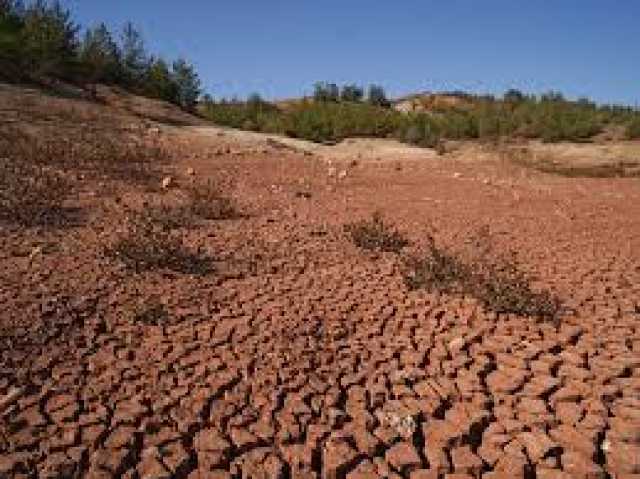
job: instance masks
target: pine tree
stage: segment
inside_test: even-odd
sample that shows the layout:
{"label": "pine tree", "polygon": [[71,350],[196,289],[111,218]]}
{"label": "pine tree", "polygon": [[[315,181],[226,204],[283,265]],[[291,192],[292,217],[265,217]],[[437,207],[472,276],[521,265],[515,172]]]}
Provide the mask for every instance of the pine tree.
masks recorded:
{"label": "pine tree", "polygon": [[121,65],[123,77],[122,81],[130,87],[136,88],[140,86],[149,65],[149,62],[141,33],[135,27],[131,22],[127,22],[124,27],[122,32],[121,59]]}
{"label": "pine tree", "polygon": [[23,19],[24,24],[21,33],[22,65],[31,78],[37,79],[52,76],[64,76],[68,74],[76,59],[78,45],[77,38],[78,28],[71,19],[71,13],[62,7],[57,0],[50,7],[45,0],[38,0],[26,8]]}
{"label": "pine tree", "polygon": [[340,96],[342,101],[353,102],[360,102],[364,96],[364,92],[362,88],[354,84],[353,84],[343,86]]}
{"label": "pine tree", "polygon": [[378,85],[371,85],[369,88],[368,100],[370,104],[377,106],[388,107],[390,103],[387,98],[385,93],[384,88]]}
{"label": "pine tree", "polygon": [[104,23],[100,23],[97,27],[87,30],[80,50],[80,61],[85,65],[90,82],[117,83],[122,74],[120,68],[120,53],[119,48],[107,27]]}
{"label": "pine tree", "polygon": [[184,109],[191,110],[196,106],[198,98],[201,92],[201,83],[198,75],[193,66],[183,59],[179,59],[173,63],[173,80],[177,88],[176,103]]}
{"label": "pine tree", "polygon": [[152,97],[175,103],[177,102],[178,87],[173,79],[167,63],[163,59],[159,58],[150,60],[150,65],[147,72],[144,84],[144,93]]}
{"label": "pine tree", "polygon": [[20,66],[22,55],[21,31],[23,27],[20,6],[15,2],[11,0],[0,0],[0,79],[7,81],[19,81],[23,76],[23,70]]}

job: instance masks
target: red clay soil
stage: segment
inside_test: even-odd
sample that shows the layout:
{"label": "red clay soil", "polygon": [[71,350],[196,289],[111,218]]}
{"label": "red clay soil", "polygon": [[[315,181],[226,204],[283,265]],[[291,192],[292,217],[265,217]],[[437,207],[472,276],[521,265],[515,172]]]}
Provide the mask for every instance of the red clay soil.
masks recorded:
{"label": "red clay soil", "polygon": [[[123,190],[111,196],[85,198],[92,212],[85,226],[53,231],[2,229],[0,273],[0,478],[350,478],[631,478],[640,471],[640,185],[637,179],[571,179],[539,174],[499,164],[431,160],[402,162],[376,161],[339,165],[334,176],[320,159],[278,149],[228,151],[209,138],[204,155],[188,155],[176,166],[177,187],[165,196],[170,200],[189,179],[181,174],[192,166],[197,181],[229,177],[245,216],[181,230],[186,244],[215,258],[218,270],[204,277],[161,270],[133,273],[103,252],[123,222],[126,207],[138,206],[146,192]],[[486,311],[475,299],[408,290],[403,281],[401,257],[393,253],[372,254],[359,250],[343,232],[343,224],[368,217],[377,209],[419,248],[430,233],[446,248],[460,248],[485,225],[497,250],[511,249],[538,287],[550,289],[563,300],[564,313],[557,323]],[[143,321],[133,312],[143,304],[159,304],[168,314],[157,321]]]}

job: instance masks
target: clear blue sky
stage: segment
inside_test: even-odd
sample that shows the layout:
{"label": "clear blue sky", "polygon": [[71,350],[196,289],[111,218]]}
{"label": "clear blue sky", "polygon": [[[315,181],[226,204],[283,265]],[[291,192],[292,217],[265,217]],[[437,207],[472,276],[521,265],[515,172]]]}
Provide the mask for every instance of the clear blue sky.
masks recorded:
{"label": "clear blue sky", "polygon": [[256,91],[269,98],[291,97],[311,92],[314,81],[381,83],[391,95],[424,90],[462,89],[477,92],[500,93],[512,86],[532,93],[556,88],[570,97],[585,95],[601,102],[640,104],[640,1],[634,0],[450,0],[446,2],[433,0],[372,1],[358,0],[236,0],[232,1],[186,0],[179,2],[167,0],[62,0],[74,12],[76,20],[85,26],[101,20],[118,29],[127,20],[132,20],[143,32],[149,49],[170,59],[182,54],[196,64],[206,89],[216,96],[246,95]]}

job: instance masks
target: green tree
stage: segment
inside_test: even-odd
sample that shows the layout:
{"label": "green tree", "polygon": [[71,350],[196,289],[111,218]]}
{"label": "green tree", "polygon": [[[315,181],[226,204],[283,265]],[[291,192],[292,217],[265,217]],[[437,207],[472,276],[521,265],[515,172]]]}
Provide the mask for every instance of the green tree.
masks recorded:
{"label": "green tree", "polygon": [[20,13],[19,7],[14,1],[8,0],[0,0],[0,79],[7,81],[17,81],[21,79],[23,75],[23,70],[20,66],[22,55],[21,31],[24,25]]}
{"label": "green tree", "polygon": [[314,87],[314,100],[318,102],[324,102],[322,103],[333,102],[337,102],[339,99],[339,89],[337,85],[333,83],[321,82],[317,82]]}
{"label": "green tree", "polygon": [[354,84],[343,85],[340,96],[342,101],[353,102],[360,102],[364,96],[364,92],[362,88]]}
{"label": "green tree", "polygon": [[505,92],[503,98],[505,102],[516,103],[522,102],[525,98],[524,94],[520,91],[516,89],[510,89]]}
{"label": "green tree", "polygon": [[385,91],[383,87],[378,85],[372,85],[369,87],[368,98],[369,103],[375,106],[388,107],[390,104],[389,100],[387,99]]}
{"label": "green tree", "polygon": [[120,53],[119,48],[107,27],[104,23],[100,23],[99,25],[92,29],[87,30],[80,49],[80,60],[85,67],[89,76],[90,82],[94,83],[99,82],[112,83],[116,83],[121,76],[120,65]]}
{"label": "green tree", "polygon": [[178,97],[178,88],[176,83],[173,78],[168,65],[162,58],[151,59],[149,68],[148,68],[144,82],[143,92],[149,96],[171,102],[176,104]]}
{"label": "green tree", "polygon": [[172,77],[177,89],[176,99],[176,103],[183,108],[187,110],[194,110],[201,92],[201,83],[198,75],[193,66],[183,59],[179,59],[173,63],[173,72]]}
{"label": "green tree", "polygon": [[133,88],[138,87],[144,78],[146,71],[149,66],[149,62],[146,51],[142,35],[131,22],[127,22],[124,27],[122,32],[121,47],[122,55],[121,59],[122,77],[121,81]]}
{"label": "green tree", "polygon": [[23,18],[24,23],[21,32],[22,65],[31,78],[36,79],[52,76],[67,76],[75,62],[78,44],[77,36],[78,28],[72,20],[70,11],[63,8],[57,0],[51,6],[45,0],[37,0],[26,8]]}

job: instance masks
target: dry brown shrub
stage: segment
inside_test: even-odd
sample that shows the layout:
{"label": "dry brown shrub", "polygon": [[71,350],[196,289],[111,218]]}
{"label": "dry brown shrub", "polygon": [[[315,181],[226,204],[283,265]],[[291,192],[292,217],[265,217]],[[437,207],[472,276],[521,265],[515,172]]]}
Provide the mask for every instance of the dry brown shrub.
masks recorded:
{"label": "dry brown shrub", "polygon": [[498,313],[510,313],[553,321],[558,321],[561,310],[561,300],[548,290],[534,290],[530,277],[518,267],[514,255],[510,254],[497,255],[489,244],[486,229],[481,229],[480,235],[474,240],[469,242],[473,249],[462,255],[452,253],[438,246],[432,237],[428,237],[425,250],[418,254],[412,255],[405,259],[405,282],[410,289],[425,289],[444,293],[468,295],[477,299],[489,310]]}

